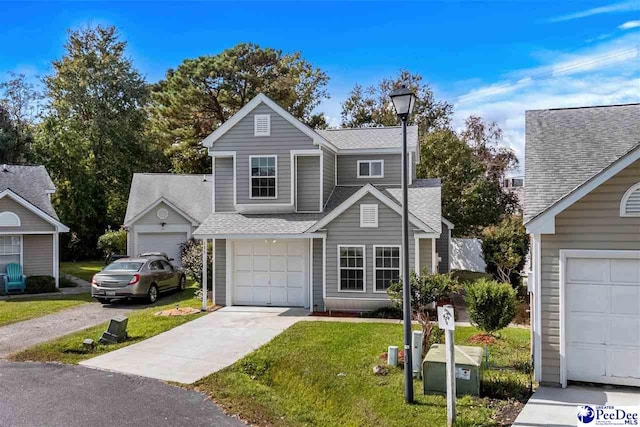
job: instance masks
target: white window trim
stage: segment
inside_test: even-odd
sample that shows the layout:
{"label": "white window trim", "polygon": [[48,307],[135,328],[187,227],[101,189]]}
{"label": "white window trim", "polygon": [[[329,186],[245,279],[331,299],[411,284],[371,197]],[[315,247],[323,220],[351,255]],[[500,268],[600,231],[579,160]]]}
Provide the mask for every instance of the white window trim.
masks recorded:
{"label": "white window trim", "polygon": [[[254,116],[254,136],[260,137],[265,136],[270,136],[271,123],[270,120],[270,114],[257,114],[255,115]],[[268,129],[266,132],[259,132],[258,129],[258,120],[261,119],[267,117]]]}
{"label": "white window trim", "polygon": [[[338,292],[353,293],[366,293],[367,286],[366,285],[366,245],[355,245],[345,244],[343,245],[337,245],[337,272]],[[348,270],[359,269],[358,267],[341,267],[340,256],[341,248],[351,248],[349,247],[361,248],[363,256],[363,267],[361,267],[363,274],[363,290],[343,290],[341,287],[341,270],[346,269]]]}
{"label": "white window trim", "polygon": [[640,182],[631,186],[624,194],[621,201],[620,208],[620,217],[640,217],[640,213],[626,213],[626,206],[632,194],[636,191],[640,191]]}
{"label": "white window trim", "polygon": [[378,270],[397,270],[394,268],[377,267],[377,262],[376,248],[398,248],[399,252],[399,266],[397,269],[399,272],[399,277],[402,278],[402,250],[401,245],[373,245],[373,267],[374,271],[373,286],[373,293],[387,293],[387,290],[377,290],[377,276]]}
{"label": "white window trim", "polygon": [[[278,199],[278,159],[277,155],[253,155],[249,157],[249,199],[254,200],[274,200]],[[258,179],[263,177],[252,177],[252,158],[275,158],[275,175],[273,178],[275,178],[275,197],[256,197],[252,196],[252,183],[254,178]],[[273,177],[266,177],[269,178]]]}
{"label": "white window trim", "polygon": [[[363,228],[378,228],[379,224],[379,211],[378,204],[360,204],[360,227]],[[364,210],[368,208],[374,208],[375,210],[375,224],[367,224],[363,223],[364,215]]]}
{"label": "white window trim", "polygon": [[0,256],[4,256],[19,255],[20,259],[20,265],[22,269],[22,274],[24,274],[24,256],[23,258],[24,250],[24,245],[23,236],[24,235],[15,233],[13,234],[4,234],[0,237],[9,237],[7,238],[19,237],[20,244],[20,248],[19,253],[13,254],[4,254],[0,255]]}
{"label": "white window trim", "polygon": [[[358,160],[357,163],[357,178],[384,178],[384,161],[383,159],[379,159],[377,160]],[[372,167],[371,167],[373,163],[380,163],[381,165],[381,174],[379,175],[373,175],[371,174],[372,170]],[[370,174],[368,175],[361,175],[360,170],[360,165],[363,163],[368,163],[369,165],[369,170]]]}

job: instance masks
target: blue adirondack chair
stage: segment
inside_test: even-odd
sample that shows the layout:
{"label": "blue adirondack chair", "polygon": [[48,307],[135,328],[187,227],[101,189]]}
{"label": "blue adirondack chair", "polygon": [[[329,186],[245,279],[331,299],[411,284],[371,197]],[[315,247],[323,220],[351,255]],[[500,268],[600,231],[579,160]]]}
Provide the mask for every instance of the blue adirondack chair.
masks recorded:
{"label": "blue adirondack chair", "polygon": [[9,291],[13,290],[17,290],[21,292],[24,292],[26,288],[26,276],[22,274],[22,268],[20,264],[15,263],[11,263],[6,266],[6,274],[4,277],[4,283],[5,293],[9,293]]}

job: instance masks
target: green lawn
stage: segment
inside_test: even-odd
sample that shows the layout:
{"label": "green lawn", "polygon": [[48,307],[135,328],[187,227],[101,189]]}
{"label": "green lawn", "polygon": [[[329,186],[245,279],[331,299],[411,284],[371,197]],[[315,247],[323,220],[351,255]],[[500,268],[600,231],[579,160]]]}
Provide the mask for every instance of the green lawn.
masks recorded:
{"label": "green lawn", "polygon": [[0,326],[46,315],[83,304],[92,301],[90,294],[78,294],[76,295],[60,295],[43,297],[21,298],[6,300],[0,300]]}
{"label": "green lawn", "polygon": [[164,309],[173,308],[177,303],[182,307],[193,307],[197,308],[201,307],[201,302],[193,297],[194,289],[190,288],[183,292],[161,296],[156,305],[133,312],[128,315],[128,329],[129,339],[122,343],[111,345],[103,345],[99,344],[91,351],[83,351],[82,342],[83,338],[92,338],[97,343],[102,333],[106,330],[107,323],[71,334],[30,348],[14,355],[11,359],[17,361],[29,361],[58,362],[76,364],[83,360],[127,346],[166,331],[196,318],[202,314],[170,317],[157,316],[153,314]]}
{"label": "green lawn", "polygon": [[86,281],[91,282],[93,275],[100,271],[105,265],[103,259],[98,261],[88,261],[68,262],[64,262],[60,263],[60,271],[67,274],[83,279]]}
{"label": "green lawn", "polygon": [[[337,426],[446,426],[446,399],[440,395],[423,396],[420,382],[415,382],[416,405],[404,405],[402,369],[392,368],[387,376],[374,376],[372,366],[382,363],[378,357],[390,345],[402,345],[402,326],[394,324],[311,322],[304,321],[296,324],[266,345],[229,367],[197,382],[196,388],[207,393],[228,411],[255,425],[295,426],[312,425]],[[483,387],[485,398],[461,397],[457,401],[458,417],[457,426],[482,426],[501,425],[496,419],[497,413],[514,405],[513,401],[507,401],[505,397],[522,398],[528,391],[528,377],[523,368],[528,359],[529,331],[525,329],[509,329],[502,332],[501,338],[490,347],[490,369],[486,372]],[[462,344],[479,331],[470,327],[458,327],[456,331],[456,343]]]}

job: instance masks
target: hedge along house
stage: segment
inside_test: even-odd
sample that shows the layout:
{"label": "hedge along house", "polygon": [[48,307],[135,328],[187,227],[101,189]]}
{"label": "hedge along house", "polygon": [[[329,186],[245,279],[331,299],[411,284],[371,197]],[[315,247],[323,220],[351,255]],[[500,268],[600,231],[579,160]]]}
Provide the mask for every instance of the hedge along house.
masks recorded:
{"label": "hedge along house", "polygon": [[52,205],[50,198],[56,189],[46,169],[42,166],[0,165],[0,274],[5,274],[7,264],[17,263],[22,266],[24,275],[37,276],[43,275],[55,277],[56,287],[59,287],[59,233],[68,232],[69,228],[60,222]]}
{"label": "hedge along house", "polygon": [[213,244],[213,261],[203,252],[203,265],[213,269],[213,295],[216,303],[226,305],[292,306],[307,307],[312,311],[337,310],[364,311],[391,304],[386,292],[390,282],[399,280],[402,256],[408,256],[413,271],[449,272],[449,235],[454,225],[441,216],[441,182],[437,179],[416,179],[415,166],[419,159],[417,126],[408,129],[410,171],[409,184],[410,246],[408,255],[401,253],[401,155],[402,131],[399,126],[361,129],[313,130],[261,93],[204,140],[213,164],[212,211],[192,235],[196,238]]}
{"label": "hedge along house", "polygon": [[565,387],[569,381],[578,381],[633,386],[640,386],[640,104],[608,106],[531,111],[526,112],[525,189],[525,225],[532,238],[531,268],[529,284],[533,297],[532,323],[534,369],[536,381]]}

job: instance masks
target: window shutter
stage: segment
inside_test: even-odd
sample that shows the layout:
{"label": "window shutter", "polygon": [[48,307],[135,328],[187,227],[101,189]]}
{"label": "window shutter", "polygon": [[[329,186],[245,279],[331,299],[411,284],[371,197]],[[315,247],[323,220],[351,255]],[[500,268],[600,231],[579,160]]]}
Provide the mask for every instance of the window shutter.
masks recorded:
{"label": "window shutter", "polygon": [[623,216],[640,216],[640,183],[634,186],[635,188],[630,189],[629,193],[623,197],[623,202],[624,204],[621,210],[622,210]]}
{"label": "window shutter", "polygon": [[378,228],[378,204],[361,204],[360,207],[360,226],[363,228]]}
{"label": "window shutter", "polygon": [[254,136],[270,136],[270,114],[258,114],[254,116]]}

